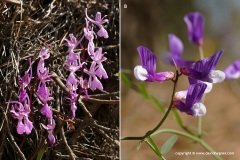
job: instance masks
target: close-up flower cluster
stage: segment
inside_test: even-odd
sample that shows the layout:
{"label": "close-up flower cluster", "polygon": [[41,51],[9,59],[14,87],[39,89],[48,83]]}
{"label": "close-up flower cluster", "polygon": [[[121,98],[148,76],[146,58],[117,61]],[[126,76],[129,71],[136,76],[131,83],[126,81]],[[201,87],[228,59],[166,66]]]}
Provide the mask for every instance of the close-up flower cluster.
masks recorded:
{"label": "close-up flower cluster", "polygon": [[[150,5],[146,0],[139,4],[134,0],[131,0],[132,7],[134,3],[136,5],[131,10],[142,11],[138,14],[126,9],[122,11],[122,35],[123,39],[132,39],[128,42],[123,41],[122,62],[121,77],[123,82],[121,86],[124,93],[121,98],[122,110],[122,137],[121,137],[123,157],[127,159],[193,159],[197,158],[204,159],[216,159],[220,160],[230,158],[234,159],[237,149],[229,149],[231,145],[227,139],[227,133],[236,136],[231,138],[236,140],[237,128],[232,133],[227,129],[228,124],[222,122],[222,117],[226,115],[226,119],[236,124],[239,120],[236,115],[239,104],[233,100],[237,94],[233,95],[233,93],[238,93],[238,82],[229,79],[239,79],[240,73],[239,61],[236,60],[224,70],[231,56],[231,50],[223,43],[229,43],[233,42],[227,32],[219,30],[220,36],[213,30],[219,27],[212,20],[213,11],[208,8],[204,5],[196,2],[199,6],[195,5],[195,1],[185,8],[181,4],[176,1],[169,2],[165,1],[159,2],[155,1]],[[194,154],[199,152],[216,153],[223,150],[227,152],[229,156],[217,154],[201,155]],[[232,105],[235,107],[235,111],[224,108]],[[213,144],[223,143],[229,147],[222,147]],[[127,27],[130,20],[135,29]],[[129,53],[133,53],[133,58],[129,59]],[[220,1],[219,7],[224,5]],[[221,136],[221,140],[214,139]],[[215,9],[218,7],[209,5]],[[215,130],[221,130],[221,134]],[[233,145],[237,148],[237,142]],[[130,38],[135,35],[135,39]],[[136,147],[136,151],[131,150]],[[231,86],[227,86],[229,82]],[[228,89],[232,87],[232,91]]]}
{"label": "close-up flower cluster", "polygon": [[[203,56],[202,50],[200,47],[200,56],[203,59],[196,61],[186,61],[181,58],[183,50],[183,43],[178,37],[173,34],[169,34],[169,41],[170,51],[168,55],[164,55],[164,62],[174,65],[180,69],[181,74],[188,76],[189,81],[190,85],[188,91],[182,91],[176,92],[174,103],[174,107],[178,108],[181,112],[185,112],[190,115],[195,116],[203,116],[206,114],[206,110],[205,106],[201,103],[199,103],[204,93],[209,93],[212,88],[212,84],[222,82],[225,78],[225,73],[219,70],[215,70],[218,62],[223,52],[222,50],[215,52],[211,57],[205,58]],[[134,68],[134,74],[137,79],[142,81],[146,81],[155,82],[153,81],[163,82],[168,80],[172,80],[176,75],[170,71],[155,73],[156,69],[156,57],[148,48],[140,46],[137,50],[140,56],[141,61],[142,65],[139,65]],[[194,43],[199,47],[203,46],[203,39],[204,17],[198,12],[192,12],[184,16],[184,21],[186,22],[188,30],[188,35],[190,42]],[[181,101],[186,101],[185,103]]]}

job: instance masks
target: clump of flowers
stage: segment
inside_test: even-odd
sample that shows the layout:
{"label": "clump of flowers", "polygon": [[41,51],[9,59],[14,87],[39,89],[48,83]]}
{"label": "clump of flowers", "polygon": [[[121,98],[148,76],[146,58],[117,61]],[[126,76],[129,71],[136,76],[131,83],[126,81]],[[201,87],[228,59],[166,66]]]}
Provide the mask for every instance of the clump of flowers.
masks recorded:
{"label": "clump of flowers", "polygon": [[[70,102],[71,109],[72,113],[72,118],[75,118],[76,114],[75,113],[77,109],[77,105],[76,103],[81,93],[85,94],[88,100],[88,89],[94,90],[98,89],[103,91],[103,86],[100,81],[102,78],[107,79],[108,77],[106,70],[104,68],[102,63],[108,59],[105,57],[106,51],[105,53],[101,47],[95,48],[95,39],[101,37],[107,39],[109,36],[106,30],[103,25],[108,22],[107,16],[102,16],[100,12],[97,12],[94,20],[89,17],[86,8],[85,13],[86,17],[85,19],[86,25],[83,31],[84,33],[78,41],[73,34],[69,34],[70,39],[66,39],[64,45],[69,48],[68,52],[69,52],[63,67],[69,72],[69,74],[66,81],[66,85],[68,89],[69,95],[67,98]],[[53,111],[49,105],[49,101],[53,100],[52,93],[48,86],[52,81],[52,76],[49,68],[45,66],[45,62],[50,56],[48,49],[49,48],[43,47],[39,54],[39,58],[37,66],[37,77],[39,81],[37,88],[37,95],[43,104],[40,110],[41,114],[45,116],[48,121],[47,125],[41,123],[42,127],[48,131],[48,137],[51,147],[55,144],[56,140],[54,134],[54,129],[56,125],[55,121],[53,117]],[[19,77],[19,81],[18,83],[20,87],[19,96],[19,100],[15,101],[7,102],[8,104],[12,104],[10,112],[11,112],[13,118],[18,119],[17,130],[18,134],[30,134],[33,128],[33,123],[29,119],[29,115],[31,111],[31,103],[27,92],[27,88],[32,78],[32,66],[31,59],[29,59],[30,69],[30,73],[26,72],[23,78]],[[76,53],[75,49],[80,46],[82,50],[81,53]],[[84,46],[80,43],[85,39],[87,46]],[[98,29],[96,34],[94,30],[96,25]]]}
{"label": "clump of flowers", "polygon": [[[49,76],[49,68],[45,67],[45,63],[44,61],[50,57],[50,53],[49,53],[47,48],[43,47],[39,54],[39,60],[37,68],[37,72],[38,78],[40,81],[38,85],[38,89],[37,92],[39,99],[43,102],[43,106],[41,110],[39,111],[43,114],[42,115],[46,116],[47,119],[48,117],[48,122],[49,122],[47,126],[52,126],[50,127],[43,127],[46,129],[51,128],[52,131],[54,131],[53,130],[55,126],[55,120],[54,122],[52,111],[48,104],[48,101],[53,100],[53,96],[52,98],[48,87],[47,86],[47,82],[48,82],[52,81],[51,76],[50,74]],[[51,147],[55,143],[55,139],[52,133],[52,132],[48,132],[48,136],[50,143]],[[44,125],[42,124],[42,126],[46,126]]]}
{"label": "clump of flowers", "polygon": [[[69,53],[66,60],[65,65],[65,69],[70,72],[66,82],[66,86],[68,87],[70,96],[66,99],[69,99],[72,112],[72,118],[75,118],[75,113],[77,109],[76,102],[79,96],[79,93],[83,92],[88,99],[88,88],[94,90],[98,89],[103,91],[103,86],[99,79],[103,78],[106,79],[108,78],[107,74],[102,64],[107,58],[105,57],[101,47],[97,49],[95,47],[94,40],[96,35],[93,29],[95,24],[99,29],[97,35],[106,39],[108,38],[108,32],[104,29],[103,24],[109,21],[104,16],[102,19],[100,11],[96,13],[95,20],[91,19],[87,14],[87,8],[85,12],[86,16],[85,21],[86,21],[86,25],[84,29],[84,34],[81,39],[77,41],[73,34],[69,34],[70,40],[66,39],[65,47],[66,45],[69,49]],[[84,52],[79,53],[75,53],[74,50],[80,45],[84,38],[87,40],[87,54]],[[80,77],[76,77],[78,71],[80,73]],[[89,69],[86,67],[90,65]],[[84,57],[82,59],[79,57]]]}
{"label": "clump of flowers", "polygon": [[[181,111],[193,116],[202,116],[206,114],[206,109],[204,105],[200,103],[202,96],[206,93],[210,92],[212,88],[212,84],[221,82],[225,79],[225,75],[226,71],[236,77],[240,74],[236,70],[238,62],[236,62],[231,66],[224,72],[219,70],[215,70],[217,64],[223,52],[222,50],[219,51],[207,58],[203,58],[203,54],[201,48],[203,44],[203,35],[204,17],[198,12],[192,12],[184,16],[184,20],[187,24],[189,40],[195,44],[200,48],[200,53],[203,59],[196,61],[182,60],[183,47],[183,43],[176,35],[172,34],[168,34],[170,50],[169,54],[165,54],[163,60],[166,63],[174,65],[180,69],[181,74],[188,76],[189,81],[190,85],[188,89],[189,90],[176,92],[175,97],[173,101],[173,105]],[[134,74],[137,79],[143,81],[156,82],[154,81],[163,82],[169,80],[173,80],[175,76],[179,76],[170,71],[156,73],[156,56],[146,47],[141,46],[137,48],[141,61],[142,65],[137,65],[134,69]],[[228,77],[232,77],[228,73]]]}

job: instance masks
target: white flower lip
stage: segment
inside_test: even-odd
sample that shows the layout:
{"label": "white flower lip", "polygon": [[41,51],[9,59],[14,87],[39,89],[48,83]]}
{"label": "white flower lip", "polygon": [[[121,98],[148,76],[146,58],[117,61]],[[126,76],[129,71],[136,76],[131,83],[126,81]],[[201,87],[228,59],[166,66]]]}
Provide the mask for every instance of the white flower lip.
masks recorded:
{"label": "white flower lip", "polygon": [[193,116],[195,116],[200,117],[205,115],[206,113],[206,108],[204,104],[200,103],[195,103],[192,108],[193,113],[194,112]]}
{"label": "white flower lip", "polygon": [[209,77],[212,81],[212,83],[219,83],[223,81],[224,81],[225,77],[225,73],[223,71],[217,70],[211,70],[210,75],[209,73]]}
{"label": "white flower lip", "polygon": [[179,91],[175,93],[174,99],[177,100],[186,100],[187,92],[187,90],[183,90],[185,91]]}
{"label": "white flower lip", "polygon": [[207,87],[204,93],[208,93],[212,90],[213,84],[209,82],[206,82],[202,81],[203,84],[204,82],[207,86]]}
{"label": "white flower lip", "polygon": [[134,74],[136,78],[137,79],[143,81],[144,81],[148,78],[148,74],[147,70],[140,65],[137,65],[134,69]]}

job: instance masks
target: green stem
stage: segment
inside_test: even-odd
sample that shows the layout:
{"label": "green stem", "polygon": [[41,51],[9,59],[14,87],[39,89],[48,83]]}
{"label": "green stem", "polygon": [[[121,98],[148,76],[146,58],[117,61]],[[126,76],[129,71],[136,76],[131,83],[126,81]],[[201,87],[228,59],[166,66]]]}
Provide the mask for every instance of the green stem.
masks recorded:
{"label": "green stem", "polygon": [[164,122],[168,116],[171,110],[173,105],[173,101],[177,85],[178,81],[178,79],[180,75],[178,72],[178,70],[176,70],[176,79],[172,82],[174,82],[173,90],[171,98],[171,102],[169,106],[167,111],[164,116],[154,129],[148,131],[144,136],[136,137],[124,137],[120,140],[142,140],[142,141],[146,138],[150,136],[155,132],[158,130],[158,129]]}
{"label": "green stem", "polygon": [[201,46],[199,46],[200,59],[203,60],[204,59],[204,55],[203,50]]}
{"label": "green stem", "polygon": [[201,138],[202,136],[202,117],[199,117],[198,120],[198,137]]}
{"label": "green stem", "polygon": [[[216,152],[202,139],[200,139],[200,138],[184,132],[176,130],[170,129],[162,129],[160,130],[159,130],[152,134],[152,136],[154,136],[161,133],[170,133],[182,136],[193,140],[201,144],[203,148],[204,147],[207,151],[212,152]],[[215,154],[212,155],[218,160],[222,160],[222,159],[219,155]]]}

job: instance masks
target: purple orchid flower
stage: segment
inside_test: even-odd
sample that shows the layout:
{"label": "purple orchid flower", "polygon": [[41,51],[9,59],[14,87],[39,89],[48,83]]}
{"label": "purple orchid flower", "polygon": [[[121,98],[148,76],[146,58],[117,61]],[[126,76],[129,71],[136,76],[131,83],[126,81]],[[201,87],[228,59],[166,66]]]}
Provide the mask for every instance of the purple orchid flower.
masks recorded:
{"label": "purple orchid flower", "polygon": [[230,65],[226,68],[224,72],[226,76],[226,79],[236,79],[240,78],[240,59],[239,59],[235,61]]}
{"label": "purple orchid flower", "polygon": [[68,47],[69,47],[70,50],[74,50],[81,42],[83,38],[81,38],[78,42],[76,39],[74,35],[73,34],[69,34],[70,39],[71,40],[65,39],[66,43],[63,44]]}
{"label": "purple orchid flower", "polygon": [[88,74],[89,75],[89,79],[88,81],[89,85],[92,90],[97,90],[95,89],[103,90],[103,87],[101,83],[98,79],[96,73],[97,68],[98,70],[98,66],[95,64],[98,64],[94,61],[93,61],[90,67],[89,71],[85,69],[84,68],[84,72]]}
{"label": "purple orchid flower", "polygon": [[50,57],[50,53],[49,53],[47,48],[43,47],[40,52],[39,55],[40,59],[44,60],[49,58]]}
{"label": "purple orchid flower", "polygon": [[139,80],[144,81],[155,82],[153,81],[163,82],[171,79],[174,77],[174,73],[172,72],[162,72],[156,73],[156,63],[157,59],[155,55],[147,48],[142,46],[141,46],[137,48],[139,55],[140,56],[142,65],[139,65],[134,68],[134,73],[135,77]]}
{"label": "purple orchid flower", "polygon": [[72,118],[75,118],[75,113],[77,109],[76,102],[78,95],[75,91],[71,90],[69,92],[71,96],[71,98],[69,98],[71,106],[72,116]]}
{"label": "purple orchid flower", "polygon": [[29,102],[25,101],[24,106],[23,105],[23,104],[17,101],[10,101],[12,102],[6,102],[10,104],[10,103],[14,103],[16,105],[12,105],[10,112],[12,113],[13,118],[18,119],[17,130],[18,134],[24,134],[22,133],[30,134],[33,128],[33,124],[28,118],[29,112],[30,114],[30,109]]}
{"label": "purple orchid flower", "polygon": [[[186,75],[190,78],[191,84],[196,83],[198,82],[196,80],[200,80],[206,82],[214,83],[218,83],[222,82],[225,78],[225,73],[219,70],[215,70],[217,64],[223,52],[222,50],[217,52],[215,54],[210,57],[198,61],[192,64],[191,67],[181,67],[180,70],[182,74]],[[191,80],[191,78],[194,79],[196,79],[195,80]]]}
{"label": "purple orchid flower", "polygon": [[53,144],[54,146],[56,140],[55,139],[53,132],[55,127],[55,120],[54,119],[50,119],[50,122],[47,126],[43,124],[41,124],[44,129],[46,129],[48,133],[48,137],[51,147],[53,147]]}
{"label": "purple orchid flower", "polygon": [[102,48],[98,48],[97,50],[92,57],[93,61],[95,61],[98,65],[98,67],[96,71],[96,75],[100,78],[104,77],[102,78],[107,79],[108,77],[108,76],[105,69],[104,68],[102,64],[103,60],[104,61],[108,59],[105,57],[104,58],[104,54],[106,54],[106,52],[104,53],[102,53]]}
{"label": "purple orchid flower", "polygon": [[52,110],[49,108],[48,103],[44,103],[44,105],[41,109],[40,111],[42,115],[44,115],[48,118],[52,118]]}
{"label": "purple orchid flower", "polygon": [[41,80],[39,81],[45,82],[53,80],[51,79],[51,75],[49,75],[49,68],[44,67],[44,61],[40,59],[38,65],[37,70],[38,78]]}
{"label": "purple orchid flower", "polygon": [[27,87],[30,82],[32,78],[32,67],[31,58],[29,58],[30,69],[30,73],[26,72],[25,71],[25,75],[21,78],[20,76],[19,79],[18,83],[21,87],[22,88],[26,88],[26,85]]}
{"label": "purple orchid flower", "polygon": [[89,20],[88,22],[87,18],[85,18],[86,23],[86,27],[84,29],[84,35],[89,42],[93,42],[94,37],[94,33],[93,28],[90,28],[89,24]]}
{"label": "purple orchid flower", "polygon": [[183,51],[183,44],[181,40],[176,36],[173,34],[169,34],[168,36],[169,40],[170,54],[169,53],[165,54],[164,53],[163,61],[169,64],[174,65],[174,61],[175,62],[177,66],[189,66],[195,61],[186,61],[181,58]]}
{"label": "purple orchid flower", "polygon": [[[206,113],[206,106],[205,108],[204,104],[200,103],[202,97],[204,93],[207,86],[206,84],[202,83],[198,83],[196,84],[190,85],[187,92],[187,95],[185,91],[184,90],[181,94],[180,99],[175,99],[174,102],[174,106],[180,110],[182,112],[184,112],[188,114],[188,115],[197,116],[204,116]],[[185,103],[181,100],[183,100],[185,99]],[[186,98],[184,98],[185,96]]]}
{"label": "purple orchid flower", "polygon": [[88,79],[83,79],[83,77],[80,77],[80,78],[79,82],[82,90],[85,94],[86,95],[86,99],[88,99],[89,98],[88,93],[89,84],[87,80]]}
{"label": "purple orchid flower", "polygon": [[71,90],[76,91],[78,88],[79,83],[77,78],[75,77],[73,72],[70,72],[69,76],[66,82],[66,85],[70,91]]}
{"label": "purple orchid flower", "polygon": [[99,31],[97,33],[99,37],[104,37],[106,40],[109,36],[108,37],[108,32],[104,29],[103,24],[108,22],[108,19],[105,19],[106,15],[103,17],[101,17],[101,13],[99,12],[96,13],[95,20],[92,19],[88,17],[87,12],[87,7],[85,11],[85,12],[87,20],[99,27]]}
{"label": "purple orchid flower", "polygon": [[188,29],[188,32],[189,40],[199,46],[201,46],[203,43],[203,32],[204,22],[204,18],[201,13],[197,12],[192,12],[184,16],[184,20],[187,25]]}
{"label": "purple orchid flower", "polygon": [[45,103],[50,100],[53,100],[53,97],[50,97],[50,93],[48,87],[47,88],[46,83],[39,82],[37,93],[39,98],[40,98],[43,103]]}
{"label": "purple orchid flower", "polygon": [[66,69],[71,72],[75,72],[82,67],[83,63],[84,64],[86,63],[84,62],[81,64],[79,56],[75,53],[71,51],[70,52],[68,55],[67,60],[65,63],[65,69]]}

